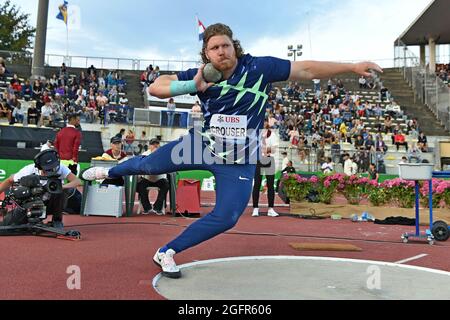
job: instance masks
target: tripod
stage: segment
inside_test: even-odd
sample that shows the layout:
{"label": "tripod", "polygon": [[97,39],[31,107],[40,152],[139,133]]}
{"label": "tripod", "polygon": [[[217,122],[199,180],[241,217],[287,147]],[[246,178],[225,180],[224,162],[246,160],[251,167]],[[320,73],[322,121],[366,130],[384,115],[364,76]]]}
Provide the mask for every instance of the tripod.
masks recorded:
{"label": "tripod", "polygon": [[30,223],[26,224],[13,226],[0,226],[0,236],[21,236],[25,235],[44,236],[51,236],[55,237],[59,239],[74,240],[81,240],[81,234],[79,231],[73,230],[66,231],[62,229],[57,229],[41,223],[34,224]]}

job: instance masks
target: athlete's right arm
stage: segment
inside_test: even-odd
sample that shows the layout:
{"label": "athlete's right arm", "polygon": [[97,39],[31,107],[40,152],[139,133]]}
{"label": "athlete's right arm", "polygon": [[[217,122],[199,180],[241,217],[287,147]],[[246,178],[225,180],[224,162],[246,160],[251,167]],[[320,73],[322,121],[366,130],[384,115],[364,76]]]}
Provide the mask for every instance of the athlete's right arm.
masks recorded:
{"label": "athlete's right arm", "polygon": [[163,75],[159,77],[152,83],[148,89],[149,94],[153,96],[157,97],[161,99],[165,99],[171,97],[170,87],[172,81],[178,81],[178,79],[177,75]]}
{"label": "athlete's right arm", "polygon": [[148,90],[149,94],[159,98],[164,99],[180,95],[190,94],[191,93],[204,92],[210,87],[214,85],[213,83],[206,83],[202,75],[202,71],[205,65],[202,65],[198,70],[196,75],[193,80],[187,81],[179,81],[177,75],[164,75],[157,78],[154,83],[149,86]]}
{"label": "athlete's right arm", "polygon": [[14,182],[14,175],[13,175],[1,183],[0,184],[0,194],[1,194],[9,189],[9,188],[13,186]]}

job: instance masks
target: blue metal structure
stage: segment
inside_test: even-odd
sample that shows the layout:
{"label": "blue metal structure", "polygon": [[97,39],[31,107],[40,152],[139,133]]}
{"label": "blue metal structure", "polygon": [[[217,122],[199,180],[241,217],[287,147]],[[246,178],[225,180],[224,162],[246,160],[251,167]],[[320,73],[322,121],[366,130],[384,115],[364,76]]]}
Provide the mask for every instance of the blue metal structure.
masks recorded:
{"label": "blue metal structure", "polygon": [[[420,201],[420,188],[419,181],[415,181],[415,190],[416,224],[416,228],[415,233],[406,233],[402,235],[402,239],[404,243],[408,243],[410,238],[417,239],[426,239],[430,245],[434,245],[435,238],[432,233],[433,223],[433,201],[432,184],[432,180],[428,180],[429,186],[429,216],[430,220],[429,221],[429,228],[423,233],[420,232],[420,213],[419,208],[420,204],[419,199]],[[442,179],[446,178],[450,178],[450,171],[445,172],[433,172],[432,178],[438,178]]]}

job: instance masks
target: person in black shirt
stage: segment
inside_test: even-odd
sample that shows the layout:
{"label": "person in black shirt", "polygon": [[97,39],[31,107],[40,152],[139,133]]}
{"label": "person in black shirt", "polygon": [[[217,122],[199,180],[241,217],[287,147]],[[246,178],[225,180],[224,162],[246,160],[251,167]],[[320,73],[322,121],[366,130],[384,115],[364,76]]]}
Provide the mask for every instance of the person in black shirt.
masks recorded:
{"label": "person in black shirt", "polygon": [[419,133],[418,141],[418,145],[419,149],[423,152],[428,152],[427,139],[427,138],[423,132],[421,130]]}
{"label": "person in black shirt", "polygon": [[362,136],[360,135],[358,135],[355,141],[355,148],[359,150],[365,149],[364,148],[364,140]]}

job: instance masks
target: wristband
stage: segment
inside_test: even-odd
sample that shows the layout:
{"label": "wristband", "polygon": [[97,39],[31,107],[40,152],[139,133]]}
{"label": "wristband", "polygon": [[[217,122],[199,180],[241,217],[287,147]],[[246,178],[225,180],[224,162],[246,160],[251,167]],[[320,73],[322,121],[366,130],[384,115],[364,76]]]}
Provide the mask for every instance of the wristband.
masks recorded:
{"label": "wristband", "polygon": [[198,91],[194,80],[189,80],[191,81],[171,81],[170,86],[170,92],[171,96],[176,96],[188,94],[192,93],[196,93]]}

